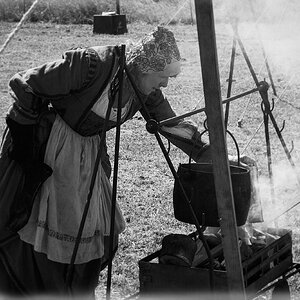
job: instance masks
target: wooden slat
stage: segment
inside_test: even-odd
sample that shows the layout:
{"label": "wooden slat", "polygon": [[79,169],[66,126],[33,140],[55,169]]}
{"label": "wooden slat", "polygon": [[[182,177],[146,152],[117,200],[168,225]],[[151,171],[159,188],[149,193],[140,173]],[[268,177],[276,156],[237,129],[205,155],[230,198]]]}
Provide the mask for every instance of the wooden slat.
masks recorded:
{"label": "wooden slat", "polygon": [[[154,293],[164,292],[168,292],[168,298],[171,299],[173,294],[179,300],[179,293],[184,293],[187,299],[188,297],[187,293],[201,292],[210,293],[209,270],[205,269],[192,268],[174,265],[166,265],[151,263],[140,261],[139,263],[140,273],[139,277],[140,281],[140,290],[142,294],[150,293],[152,297]],[[214,272],[215,286],[216,291],[223,293],[228,291],[226,279],[226,272],[218,271],[220,272]],[[160,299],[162,298],[156,297]]]}
{"label": "wooden slat", "polygon": [[[245,275],[246,278],[244,279],[246,280],[256,274],[261,274],[265,272],[262,272],[262,270],[269,266],[271,262],[275,262],[273,261],[278,258],[283,254],[281,253],[276,253],[270,257],[267,258],[261,262],[261,264],[256,266],[250,270],[249,269]],[[290,246],[286,246],[284,250],[287,250],[291,254],[286,256],[292,257],[291,250]]]}
{"label": "wooden slat", "polygon": [[196,16],[202,73],[205,101],[205,109],[207,118],[213,166],[219,217],[221,218],[220,223],[223,237],[222,241],[227,269],[227,277],[230,294],[242,294],[240,299],[245,298],[245,292],[241,262],[241,258],[239,250],[232,188],[229,167],[227,148],[225,136],[223,110],[222,108],[216,44],[212,0],[195,0]]}
{"label": "wooden slat", "polygon": [[290,256],[285,259],[278,265],[273,268],[268,272],[258,279],[256,280],[248,286],[246,290],[247,290],[248,297],[252,299],[255,293],[257,293],[257,292],[268,284],[277,279],[281,276],[286,273],[287,269],[288,270],[292,263],[292,257]]}
{"label": "wooden slat", "polygon": [[250,265],[260,257],[262,258],[266,255],[268,255],[268,252],[275,248],[275,247],[282,246],[281,249],[278,249],[277,247],[277,252],[282,253],[284,245],[288,245],[287,249],[288,248],[291,249],[292,245],[291,235],[286,235],[282,237],[279,240],[275,241],[266,247],[262,249],[255,253],[255,255],[249,258],[245,261],[242,264],[244,268],[248,266],[246,265]]}

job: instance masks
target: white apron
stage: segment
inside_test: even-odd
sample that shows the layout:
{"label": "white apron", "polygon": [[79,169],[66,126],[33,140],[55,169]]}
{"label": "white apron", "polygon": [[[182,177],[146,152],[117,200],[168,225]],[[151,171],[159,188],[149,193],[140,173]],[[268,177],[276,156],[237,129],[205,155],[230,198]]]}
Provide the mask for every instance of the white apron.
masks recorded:
{"label": "white apron", "polygon": [[[19,233],[22,240],[33,245],[35,250],[46,254],[48,259],[62,263],[69,263],[72,255],[77,234],[87,198],[100,140],[100,136],[83,137],[71,129],[58,115],[52,128],[45,155],[45,162],[53,169],[53,173],[43,185],[39,196],[35,202],[29,222]],[[100,163],[92,196],[82,236],[76,258],[75,264],[83,263],[102,257],[104,253],[104,236],[109,235],[110,228],[111,202],[111,185]],[[117,204],[115,222],[115,233],[121,233],[125,228],[125,223],[120,209]]]}

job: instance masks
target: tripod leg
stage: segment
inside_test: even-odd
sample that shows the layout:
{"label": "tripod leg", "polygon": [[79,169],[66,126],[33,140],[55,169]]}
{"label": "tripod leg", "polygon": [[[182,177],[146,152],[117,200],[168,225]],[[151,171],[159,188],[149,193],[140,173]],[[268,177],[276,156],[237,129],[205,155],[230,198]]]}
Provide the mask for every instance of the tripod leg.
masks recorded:
{"label": "tripod leg", "polygon": [[[270,79],[270,81],[273,92],[274,95],[277,96],[277,94],[273,78],[267,57],[265,50],[260,33],[260,31],[258,27],[257,22],[255,22],[256,31],[258,36],[259,44],[260,42],[261,49],[266,67],[269,79]],[[251,11],[254,18],[254,19],[258,19],[256,18],[255,17],[255,12],[252,1],[251,0],[247,1],[249,2]]]}
{"label": "tripod leg", "polygon": [[[233,41],[231,57],[230,68],[229,76],[228,81],[227,97],[228,99],[231,95],[231,93],[233,78],[233,72],[235,59],[236,51],[236,38],[234,37]],[[229,114],[229,109],[230,105],[229,101],[226,105],[225,114],[225,126],[227,129]]]}
{"label": "tripod leg", "polygon": [[258,88],[259,85],[259,81],[254,70],[244,46],[238,32],[237,28],[233,26],[233,30],[238,43],[243,55],[250,72],[255,83]]}
{"label": "tripod leg", "polygon": [[[275,192],[273,176],[272,164],[271,149],[269,131],[269,115],[264,110],[264,121],[265,135],[267,154],[268,168],[269,180],[270,184],[271,200],[273,205],[276,205],[275,200]],[[276,220],[274,220],[276,229],[278,226],[278,224]]]}

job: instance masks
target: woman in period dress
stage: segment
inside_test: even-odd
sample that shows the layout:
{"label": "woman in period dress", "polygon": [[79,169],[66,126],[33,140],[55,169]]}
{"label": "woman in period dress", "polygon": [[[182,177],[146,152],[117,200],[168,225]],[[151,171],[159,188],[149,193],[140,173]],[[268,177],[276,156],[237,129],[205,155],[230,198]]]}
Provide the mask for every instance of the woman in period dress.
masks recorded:
{"label": "woman in period dress", "polygon": [[[118,90],[112,88],[118,68],[118,52],[116,46],[98,46],[87,48],[79,48],[66,51],[61,59],[15,74],[9,83],[13,103],[6,116],[7,128],[2,143],[0,162],[0,293],[22,294],[66,294],[66,276],[88,193],[109,101],[114,101],[108,122],[108,129],[116,127]],[[173,33],[165,28],[159,27],[133,46],[126,54],[126,65],[138,89],[139,96],[145,104],[150,116],[158,121],[176,116],[161,90],[168,85],[168,79],[177,76],[180,71],[180,54]],[[93,297],[100,271],[105,267],[108,257],[108,242],[110,224],[111,191],[110,176],[111,168],[108,155],[103,151],[84,228],[75,261],[74,274],[71,288],[73,295],[85,295]],[[208,146],[200,141],[198,129],[190,122],[182,120],[161,128],[160,132],[172,143],[188,154],[194,149],[192,157],[196,160],[209,155]],[[139,99],[128,78],[124,76],[122,99],[121,123],[126,122],[142,108]],[[119,207],[117,205],[115,221],[115,250],[117,246],[118,236],[126,227]]]}

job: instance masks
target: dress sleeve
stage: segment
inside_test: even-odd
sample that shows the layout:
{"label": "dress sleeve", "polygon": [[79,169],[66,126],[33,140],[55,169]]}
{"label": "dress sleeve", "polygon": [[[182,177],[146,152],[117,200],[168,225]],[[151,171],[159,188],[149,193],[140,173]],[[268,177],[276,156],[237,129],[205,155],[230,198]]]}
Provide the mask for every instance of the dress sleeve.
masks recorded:
{"label": "dress sleeve", "polygon": [[[188,155],[192,157],[195,161],[199,161],[204,152],[209,149],[209,145],[205,143],[201,140],[201,136],[197,129],[196,125],[191,121],[180,119],[170,123],[166,126],[162,126],[159,132],[166,138],[174,145],[179,148]],[[151,118],[157,120],[155,121],[160,121],[171,118],[176,116],[168,101],[160,90],[157,90],[149,95],[146,102],[146,106],[149,112]]]}
{"label": "dress sleeve", "polygon": [[30,123],[30,120],[34,120],[38,115],[39,109],[46,100],[53,100],[67,94],[80,89],[87,83],[90,76],[89,72],[91,63],[91,58],[87,50],[83,49],[77,49],[65,52],[61,59],[41,65],[41,66],[34,68],[15,74],[11,79],[9,83],[11,94],[14,100],[13,106],[9,114],[11,118]]}

